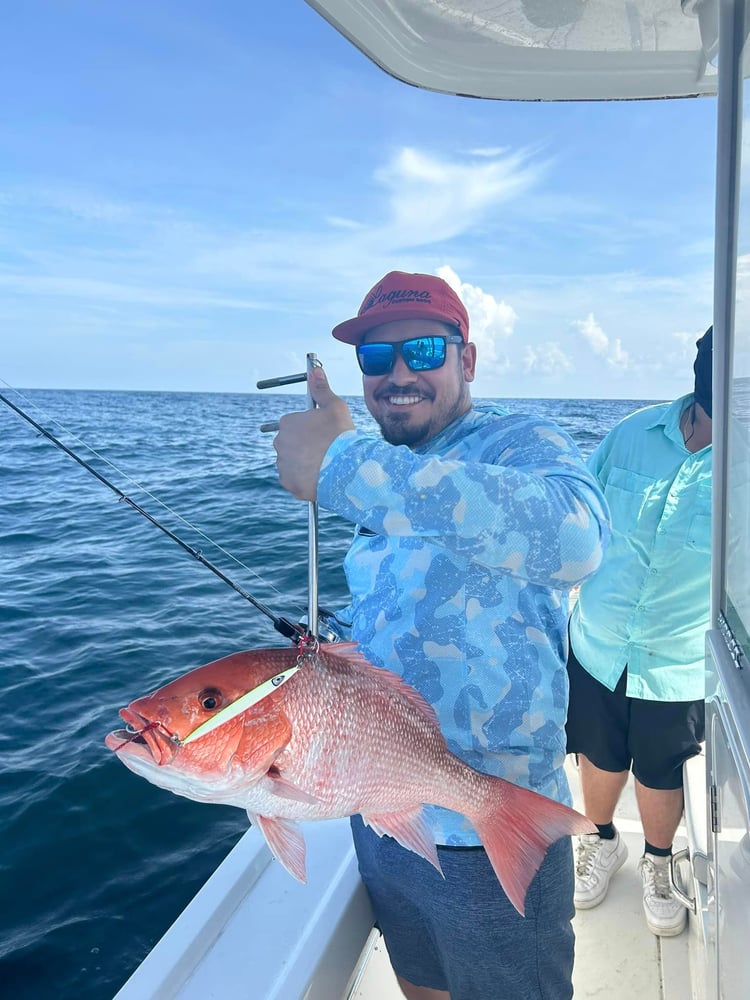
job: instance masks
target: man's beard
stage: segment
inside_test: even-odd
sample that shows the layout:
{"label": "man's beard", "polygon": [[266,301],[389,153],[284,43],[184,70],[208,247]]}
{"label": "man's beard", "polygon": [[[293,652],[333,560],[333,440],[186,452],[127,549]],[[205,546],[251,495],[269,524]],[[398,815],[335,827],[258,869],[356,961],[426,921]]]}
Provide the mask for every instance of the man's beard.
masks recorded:
{"label": "man's beard", "polygon": [[411,447],[424,443],[429,439],[429,420],[424,420],[416,424],[411,422],[406,414],[402,417],[398,414],[389,414],[385,421],[378,420],[382,436],[387,443],[394,445],[404,445]]}
{"label": "man's beard", "polygon": [[385,441],[393,445],[403,445],[413,448],[426,444],[471,408],[471,400],[467,392],[445,409],[441,409],[437,412],[431,407],[429,414],[415,422],[410,413],[388,412],[384,418],[374,415]]}

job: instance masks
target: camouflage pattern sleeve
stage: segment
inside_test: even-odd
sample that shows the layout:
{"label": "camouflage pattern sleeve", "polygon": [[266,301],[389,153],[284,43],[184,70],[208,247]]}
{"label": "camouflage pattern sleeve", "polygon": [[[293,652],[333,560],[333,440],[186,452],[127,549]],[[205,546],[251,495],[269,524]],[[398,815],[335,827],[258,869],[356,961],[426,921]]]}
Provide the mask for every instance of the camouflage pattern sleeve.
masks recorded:
{"label": "camouflage pattern sleeve", "polygon": [[392,445],[356,429],[338,436],[326,454],[319,479],[318,498],[321,505],[379,535],[407,540],[427,539],[461,557],[539,585],[566,589],[579,583],[598,568],[609,536],[606,500],[569,435],[545,419],[473,409],[421,449]]}

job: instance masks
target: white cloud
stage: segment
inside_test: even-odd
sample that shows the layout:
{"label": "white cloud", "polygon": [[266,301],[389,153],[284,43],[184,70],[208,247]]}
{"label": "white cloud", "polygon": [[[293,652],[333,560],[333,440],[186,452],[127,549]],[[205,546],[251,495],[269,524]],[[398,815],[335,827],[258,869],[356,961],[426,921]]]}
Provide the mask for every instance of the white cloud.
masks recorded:
{"label": "white cloud", "polygon": [[334,228],[353,230],[357,230],[361,229],[361,223],[354,220],[337,216],[327,216],[324,221]]}
{"label": "white cloud", "polygon": [[615,338],[612,342],[609,354],[607,358],[607,363],[614,368],[625,369],[630,368],[630,360],[628,352],[623,349],[620,338]]}
{"label": "white cloud", "polygon": [[498,345],[512,335],[515,323],[518,317],[514,309],[503,300],[498,301],[494,296],[484,291],[479,287],[462,281],[456,272],[448,264],[437,268],[437,275],[447,282],[459,296],[466,307],[470,320],[470,338],[477,346],[478,355],[483,369],[490,369],[495,373],[506,371],[510,366],[507,357],[498,350]]}
{"label": "white cloud", "polygon": [[677,343],[677,350],[673,352],[673,356],[680,359],[684,359],[693,354],[695,343],[704,330],[699,333],[679,331],[672,333],[672,337]]}
{"label": "white cloud", "polygon": [[[559,372],[554,392],[577,395],[624,390],[623,372],[638,372],[638,390],[650,399],[681,393],[691,377],[696,333],[672,334],[710,316],[711,272],[708,266],[676,274],[660,269],[582,270],[569,267],[562,276],[519,252],[516,240],[520,224],[532,231],[535,253],[557,232],[559,213],[539,214],[545,191],[539,181],[547,167],[534,156],[487,149],[459,155],[434,155],[412,147],[394,154],[357,204],[361,217],[331,198],[322,212],[320,199],[301,200],[293,215],[269,219],[258,209],[228,219],[154,203],[114,201],[105,192],[18,188],[1,198],[5,225],[0,240],[10,248],[0,279],[4,302],[0,317],[4,326],[62,331],[116,331],[125,352],[130,339],[149,324],[172,350],[173,329],[189,329],[198,338],[220,338],[229,356],[244,359],[245,341],[277,334],[302,355],[310,349],[320,354],[341,392],[361,391],[350,353],[329,338],[332,325],[355,311],[363,293],[379,275],[391,269],[437,272],[455,288],[467,305],[479,358],[475,395],[534,395]],[[739,265],[740,300],[748,284],[748,256]],[[563,317],[587,317],[570,326]],[[34,378],[35,355],[29,350],[29,364]],[[606,316],[606,332],[595,316]],[[444,245],[447,233],[458,238]],[[242,361],[226,368],[242,370]],[[27,226],[30,218],[44,227]]]}
{"label": "white cloud", "polygon": [[608,339],[594,317],[591,312],[585,321],[575,321],[573,325],[578,329],[595,354],[602,355],[606,354],[608,346]]}
{"label": "white cloud", "polygon": [[492,158],[484,156],[470,163],[442,159],[414,148],[405,147],[399,150],[389,163],[375,170],[374,179],[389,192],[389,221],[374,236],[387,239],[391,249],[422,245],[452,238],[472,229],[481,222],[490,209],[519,196],[536,184],[546,168],[546,164],[529,162],[529,155],[523,152]]}
{"label": "white cloud", "polygon": [[494,158],[503,155],[508,152],[507,147],[477,147],[479,148],[474,148],[469,151],[471,156]]}
{"label": "white cloud", "polygon": [[552,341],[548,341],[534,346],[526,344],[522,361],[522,369],[526,374],[534,372],[545,376],[556,375],[573,370],[573,365],[571,360],[557,343]]}
{"label": "white cloud", "polygon": [[615,338],[611,341],[595,318],[593,313],[589,313],[588,317],[584,320],[574,321],[572,325],[578,330],[595,355],[603,358],[610,367],[621,370],[625,370],[630,367],[630,356],[624,349],[620,338]]}
{"label": "white cloud", "polygon": [[57,277],[0,274],[0,287],[12,292],[30,295],[81,299],[91,303],[118,302],[172,308],[187,308],[204,307],[244,310],[260,310],[268,308],[268,303],[247,298],[223,296],[178,288],[157,286],[147,287],[75,277]]}

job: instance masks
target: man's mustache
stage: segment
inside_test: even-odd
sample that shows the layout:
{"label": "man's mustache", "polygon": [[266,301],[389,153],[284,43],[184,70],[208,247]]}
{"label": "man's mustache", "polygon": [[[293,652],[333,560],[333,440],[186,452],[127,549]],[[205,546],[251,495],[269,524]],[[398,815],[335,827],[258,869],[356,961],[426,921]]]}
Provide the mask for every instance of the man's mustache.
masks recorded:
{"label": "man's mustache", "polygon": [[418,395],[423,398],[432,401],[435,397],[434,393],[425,389],[412,384],[406,385],[398,385],[391,382],[389,385],[379,390],[373,395],[376,400],[393,395]]}

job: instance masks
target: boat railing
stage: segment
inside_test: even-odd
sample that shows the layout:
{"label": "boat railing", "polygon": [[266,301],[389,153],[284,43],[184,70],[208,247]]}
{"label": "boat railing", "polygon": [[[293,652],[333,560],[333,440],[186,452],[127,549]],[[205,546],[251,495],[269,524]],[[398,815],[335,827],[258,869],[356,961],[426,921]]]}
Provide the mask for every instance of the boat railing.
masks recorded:
{"label": "boat railing", "polygon": [[214,996],[252,996],[272,1000],[326,1000],[347,997],[374,923],[369,900],[359,876],[348,819],[306,824],[308,884],[299,884],[274,860],[260,832],[252,828],[244,836],[116,995],[115,1000],[142,1000],[146,997],[162,1000],[202,1000]]}

